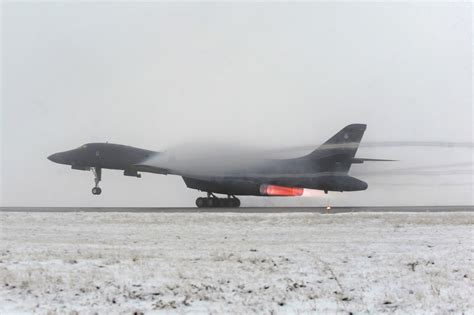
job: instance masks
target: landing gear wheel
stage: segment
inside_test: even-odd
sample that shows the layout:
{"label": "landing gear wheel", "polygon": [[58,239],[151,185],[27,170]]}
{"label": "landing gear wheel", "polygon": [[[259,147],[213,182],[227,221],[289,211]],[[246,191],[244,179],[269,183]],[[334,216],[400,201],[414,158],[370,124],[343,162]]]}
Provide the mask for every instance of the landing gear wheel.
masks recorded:
{"label": "landing gear wheel", "polygon": [[102,170],[101,168],[93,167],[91,169],[94,175],[94,178],[95,186],[92,190],[92,194],[95,195],[100,195],[102,191],[100,187],[98,187],[99,183],[101,180]]}
{"label": "landing gear wheel", "polygon": [[205,206],[206,202],[205,203],[205,198],[200,197],[196,199],[196,206],[199,208],[201,208]]}
{"label": "landing gear wheel", "polygon": [[220,202],[221,200],[221,205],[219,206],[223,207],[228,208],[235,206],[233,204],[233,199],[229,198],[225,198],[227,199],[221,199]]}
{"label": "landing gear wheel", "polygon": [[218,207],[227,208],[231,208],[235,207],[236,208],[240,206],[240,200],[237,198],[233,196],[228,198],[218,198],[212,194],[209,194],[209,197],[206,198],[200,197],[196,199],[196,206],[199,208],[213,208]]}
{"label": "landing gear wheel", "polygon": [[219,199],[215,198],[207,198],[207,203],[209,208],[215,208],[219,207]]}
{"label": "landing gear wheel", "polygon": [[240,207],[240,200],[238,198],[234,198],[230,200],[232,200],[231,206],[234,207]]}

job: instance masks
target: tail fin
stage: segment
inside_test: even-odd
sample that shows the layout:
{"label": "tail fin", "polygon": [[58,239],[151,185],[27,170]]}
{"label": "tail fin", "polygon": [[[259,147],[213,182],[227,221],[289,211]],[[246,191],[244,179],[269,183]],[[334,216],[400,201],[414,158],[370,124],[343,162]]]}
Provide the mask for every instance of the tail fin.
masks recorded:
{"label": "tail fin", "polygon": [[337,151],[336,152],[350,156],[352,158],[355,156],[361,140],[363,136],[366,129],[366,124],[352,124],[345,127],[328,140],[316,150],[314,152],[321,150],[327,150],[331,152]]}
{"label": "tail fin", "polygon": [[366,129],[366,124],[352,124],[345,127],[306,157],[313,160],[318,160],[318,164],[320,164],[324,171],[348,172],[349,170],[362,138]]}

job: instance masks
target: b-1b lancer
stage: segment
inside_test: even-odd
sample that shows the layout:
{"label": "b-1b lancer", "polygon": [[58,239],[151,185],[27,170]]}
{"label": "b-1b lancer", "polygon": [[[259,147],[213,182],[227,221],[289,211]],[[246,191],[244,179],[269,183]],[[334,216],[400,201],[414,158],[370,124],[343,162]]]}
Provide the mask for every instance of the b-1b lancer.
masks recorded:
{"label": "b-1b lancer", "polygon": [[[242,195],[265,196],[301,196],[305,188],[310,189],[322,190],[326,193],[333,191],[341,192],[366,190],[368,186],[366,182],[348,175],[351,165],[362,163],[366,161],[389,161],[391,160],[356,158],[355,156],[361,140],[366,129],[366,124],[352,124],[345,127],[312,152],[302,157],[287,159],[261,159],[257,161],[232,160],[215,167],[211,163],[204,172],[198,167],[193,170],[178,165],[172,160],[159,160],[164,153],[122,145],[107,143],[93,143],[85,144],[78,148],[53,154],[47,158],[56,163],[70,165],[72,169],[92,171],[94,175],[95,185],[92,190],[93,195],[101,195],[99,184],[102,178],[102,169],[122,170],[125,176],[141,177],[141,172],[181,176],[188,188],[194,189],[207,193],[207,197],[197,198],[196,203],[197,207],[240,207],[240,201],[236,196]],[[219,198],[214,194],[225,194],[228,198]]]}

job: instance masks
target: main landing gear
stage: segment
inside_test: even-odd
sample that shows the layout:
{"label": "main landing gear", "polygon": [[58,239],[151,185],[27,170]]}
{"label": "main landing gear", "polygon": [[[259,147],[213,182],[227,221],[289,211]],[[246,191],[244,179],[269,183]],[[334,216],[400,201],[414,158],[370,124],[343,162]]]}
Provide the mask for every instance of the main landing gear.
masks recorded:
{"label": "main landing gear", "polygon": [[92,194],[95,195],[100,195],[102,191],[100,187],[98,186],[100,181],[101,181],[102,170],[101,168],[93,167],[91,169],[94,175],[94,179],[95,185],[93,189],[92,187]]}
{"label": "main landing gear", "polygon": [[208,197],[207,198],[203,198],[201,197],[196,199],[196,204],[198,208],[224,207],[234,207],[236,208],[240,206],[240,200],[234,196],[232,195],[228,195],[228,198],[220,198],[216,197],[213,193],[207,193]]}

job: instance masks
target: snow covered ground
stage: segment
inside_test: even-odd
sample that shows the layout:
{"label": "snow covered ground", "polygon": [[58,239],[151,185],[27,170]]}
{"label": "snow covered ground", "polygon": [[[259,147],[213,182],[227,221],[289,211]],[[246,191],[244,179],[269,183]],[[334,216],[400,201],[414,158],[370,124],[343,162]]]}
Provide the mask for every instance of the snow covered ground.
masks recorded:
{"label": "snow covered ground", "polygon": [[53,314],[126,313],[274,313],[278,314],[327,313],[393,313],[398,314],[431,313],[474,313],[474,266],[473,261],[474,213],[363,213],[329,214],[295,213],[289,214],[189,213],[8,213],[1,213],[0,284],[0,314],[36,312]]}

